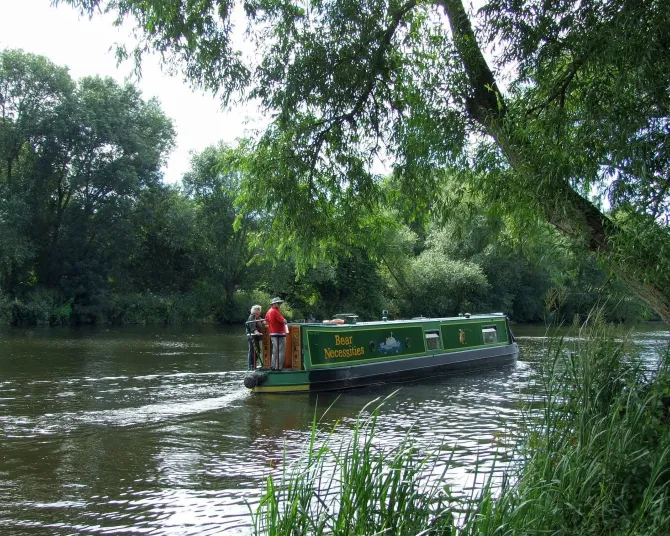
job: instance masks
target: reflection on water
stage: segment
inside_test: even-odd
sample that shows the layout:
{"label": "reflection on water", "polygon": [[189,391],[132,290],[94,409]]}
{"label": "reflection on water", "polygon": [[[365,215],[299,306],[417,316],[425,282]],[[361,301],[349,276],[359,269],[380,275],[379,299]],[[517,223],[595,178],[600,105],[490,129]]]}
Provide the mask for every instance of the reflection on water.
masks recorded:
{"label": "reflection on water", "polygon": [[[266,476],[281,473],[284,449],[288,460],[296,458],[307,443],[315,414],[327,428],[339,423],[334,435],[344,437],[363,407],[400,389],[383,407],[378,428],[380,444],[397,445],[411,429],[417,445],[425,451],[439,450],[450,463],[446,474],[458,492],[471,485],[474,472],[507,461],[512,452],[522,404],[531,392],[546,334],[544,328],[518,328],[516,332],[521,350],[520,360],[512,366],[400,385],[387,385],[335,394],[251,395],[242,386],[247,348],[241,329],[201,326],[158,328],[0,330],[0,533],[5,534],[108,534],[121,532],[163,534],[249,533],[249,506],[257,502]],[[636,335],[637,342],[647,350],[668,344],[669,333],[659,326]]]}

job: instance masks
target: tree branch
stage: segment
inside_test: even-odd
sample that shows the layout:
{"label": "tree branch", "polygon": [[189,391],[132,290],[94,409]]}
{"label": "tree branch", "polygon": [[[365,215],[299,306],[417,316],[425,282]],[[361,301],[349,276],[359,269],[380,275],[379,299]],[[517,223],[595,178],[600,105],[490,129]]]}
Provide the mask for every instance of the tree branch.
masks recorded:
{"label": "tree branch", "polygon": [[352,107],[348,112],[320,120],[314,124],[312,128],[318,128],[323,125],[328,125],[318,132],[312,145],[313,149],[313,155],[311,161],[310,181],[311,181],[314,168],[324,142],[328,134],[333,128],[346,122],[353,123],[361,112],[373,93],[379,75],[384,69],[385,63],[384,58],[391,45],[392,40],[403,19],[417,4],[419,0],[410,0],[393,14],[390,25],[385,30],[370,63],[371,68],[367,82]]}
{"label": "tree branch", "polygon": [[559,107],[563,108],[568,87],[577,74],[580,68],[586,63],[587,57],[585,57],[577,61],[573,61],[570,66],[559,80],[557,85],[552,93],[542,102],[528,109],[526,113],[531,114],[545,108],[549,104],[559,98]]}
{"label": "tree branch", "polygon": [[436,0],[436,4],[443,7],[448,18],[455,46],[469,82],[471,93],[466,96],[467,110],[471,117],[489,130],[491,120],[500,119],[505,116],[506,110],[505,104],[493,74],[487,63],[479,46],[469,18],[461,0]]}

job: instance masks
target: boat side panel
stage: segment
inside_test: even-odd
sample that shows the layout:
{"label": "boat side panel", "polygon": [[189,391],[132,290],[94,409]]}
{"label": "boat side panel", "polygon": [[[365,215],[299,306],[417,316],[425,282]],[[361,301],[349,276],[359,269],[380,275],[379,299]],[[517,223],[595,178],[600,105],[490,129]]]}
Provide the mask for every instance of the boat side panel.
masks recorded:
{"label": "boat side panel", "polygon": [[[383,361],[416,356],[469,349],[506,345],[510,342],[506,319],[502,317],[493,318],[459,319],[455,322],[424,322],[412,325],[387,324],[374,326],[344,326],[322,327],[305,326],[303,330],[302,343],[304,369],[349,366],[374,361]],[[441,336],[441,350],[426,350],[425,331],[439,331]],[[484,343],[482,329],[495,326],[498,343]]]}
{"label": "boat side panel", "polygon": [[[440,327],[441,329],[442,345],[445,350],[460,350],[470,348],[475,348],[487,346],[508,344],[509,342],[506,319],[502,318],[501,319],[468,321],[443,323]],[[497,335],[497,343],[485,343],[483,337],[483,328],[495,327]]]}
{"label": "boat side panel", "polygon": [[422,326],[396,326],[361,327],[346,329],[306,329],[307,348],[310,358],[311,368],[329,367],[341,365],[347,366],[374,360],[392,360],[400,358],[405,359],[413,356],[424,355],[426,351],[425,334]]}

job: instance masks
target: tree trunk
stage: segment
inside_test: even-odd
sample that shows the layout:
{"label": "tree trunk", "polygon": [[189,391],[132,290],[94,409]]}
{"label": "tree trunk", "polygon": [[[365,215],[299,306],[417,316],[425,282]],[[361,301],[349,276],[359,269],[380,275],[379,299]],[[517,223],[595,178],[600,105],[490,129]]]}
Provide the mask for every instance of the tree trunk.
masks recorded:
{"label": "tree trunk", "polygon": [[[618,253],[612,246],[613,240],[625,236],[627,243],[640,245],[633,250],[649,252],[636,236],[626,236],[632,232],[617,226],[594,205],[571,187],[568,177],[558,177],[544,183],[548,185],[536,190],[533,199],[548,222],[570,237],[584,240],[585,248],[603,258],[610,268],[628,288],[658,313],[665,323],[670,324],[670,289],[660,281],[645,280],[642,275],[645,267],[635,263],[650,263],[647,255],[643,260]],[[514,137],[514,129],[506,123],[506,106],[493,75],[478,44],[469,18],[461,0],[437,0],[437,4],[443,7],[448,17],[455,45],[469,82],[469,91],[466,95],[467,110],[471,119],[483,126],[506,156],[511,167],[520,175],[538,184],[544,179],[542,170],[537,170],[534,162],[539,162],[525,142]],[[651,254],[662,255],[658,250]]]}

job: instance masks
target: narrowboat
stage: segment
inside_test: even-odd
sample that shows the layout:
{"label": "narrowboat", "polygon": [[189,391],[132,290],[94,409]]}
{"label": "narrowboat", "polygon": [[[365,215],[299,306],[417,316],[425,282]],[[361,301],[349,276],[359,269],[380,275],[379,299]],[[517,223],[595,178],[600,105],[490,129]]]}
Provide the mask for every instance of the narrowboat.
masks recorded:
{"label": "narrowboat", "polygon": [[354,388],[378,383],[406,381],[419,378],[436,376],[470,368],[498,366],[514,362],[518,355],[518,349],[507,318],[501,313],[462,316],[445,318],[417,318],[409,320],[386,320],[358,323],[356,315],[339,315],[334,319],[325,323],[289,323],[284,363],[281,371],[270,371],[270,334],[264,333],[262,349],[262,367],[248,373],[244,379],[245,386],[254,392],[283,392],[322,391]]}

